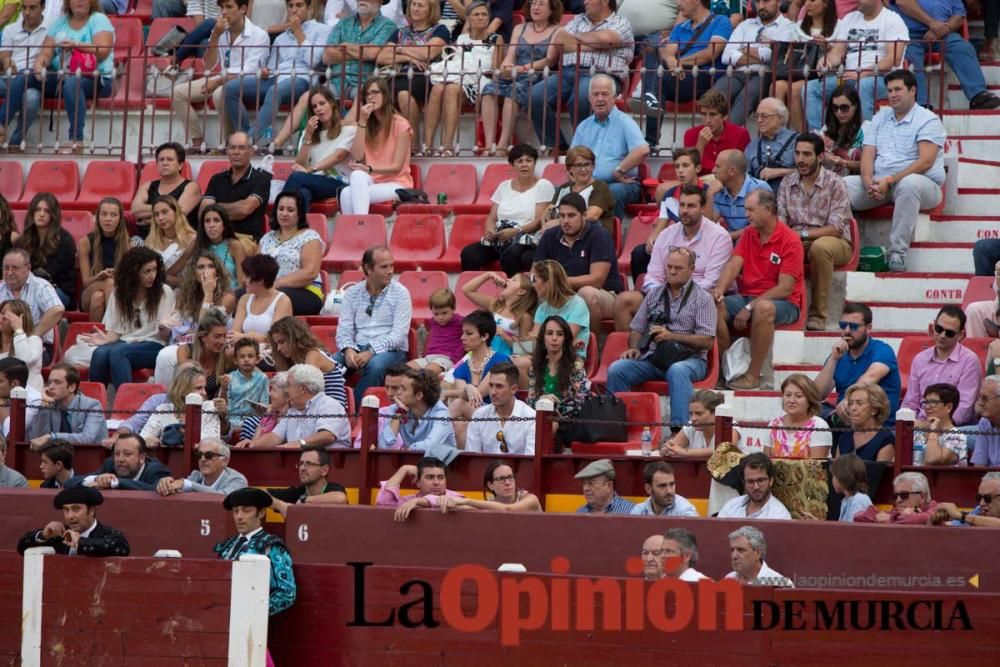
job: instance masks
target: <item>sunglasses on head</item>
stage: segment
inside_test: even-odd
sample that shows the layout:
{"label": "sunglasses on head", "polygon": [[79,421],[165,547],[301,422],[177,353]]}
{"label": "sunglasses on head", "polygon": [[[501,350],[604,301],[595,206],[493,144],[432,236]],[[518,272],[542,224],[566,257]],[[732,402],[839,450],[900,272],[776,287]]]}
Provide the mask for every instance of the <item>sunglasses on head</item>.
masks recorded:
{"label": "sunglasses on head", "polygon": [[933,327],[936,334],[943,334],[949,338],[953,338],[958,335],[958,331],[947,329],[935,323]]}
{"label": "sunglasses on head", "polygon": [[849,104],[831,104],[830,107],[836,112],[846,113],[846,112],[850,111],[853,105]]}
{"label": "sunglasses on head", "polygon": [[863,325],[856,322],[840,321],[839,320],[838,325],[840,330],[848,329],[852,332],[856,332]]}

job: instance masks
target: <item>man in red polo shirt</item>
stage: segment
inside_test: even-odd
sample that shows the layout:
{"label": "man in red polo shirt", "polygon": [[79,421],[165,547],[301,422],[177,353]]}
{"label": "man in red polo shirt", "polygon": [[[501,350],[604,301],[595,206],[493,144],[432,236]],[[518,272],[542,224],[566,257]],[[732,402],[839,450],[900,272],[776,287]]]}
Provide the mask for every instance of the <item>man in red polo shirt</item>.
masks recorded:
{"label": "man in red polo shirt", "polygon": [[729,105],[727,98],[719,91],[709,90],[697,102],[704,123],[688,129],[684,135],[684,147],[697,149],[701,156],[700,175],[707,175],[712,173],[719,153],[728,149],[735,149],[743,153],[751,140],[747,130],[728,121]]}
{"label": "man in red polo shirt", "polygon": [[[750,335],[751,359],[748,371],[744,375],[729,382],[728,387],[735,390],[759,389],[762,368],[773,343],[775,326],[797,322],[803,303],[804,254],[801,239],[777,217],[777,202],[774,193],[764,190],[755,190],[746,197],[745,204],[748,227],[737,243],[732,256],[726,265],[713,293],[719,308],[717,339],[721,355],[730,346],[733,332],[740,336]],[[737,294],[725,295],[726,289],[737,279]]]}

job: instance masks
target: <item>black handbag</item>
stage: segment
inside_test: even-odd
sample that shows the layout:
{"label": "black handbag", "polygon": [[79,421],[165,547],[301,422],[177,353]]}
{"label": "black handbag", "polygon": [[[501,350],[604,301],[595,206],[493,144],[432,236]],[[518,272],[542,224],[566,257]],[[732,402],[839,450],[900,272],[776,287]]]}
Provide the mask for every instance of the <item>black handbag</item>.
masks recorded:
{"label": "black handbag", "polygon": [[398,188],[395,192],[400,203],[409,204],[429,204],[429,198],[427,193],[423,189],[409,188]]}
{"label": "black handbag", "polygon": [[577,417],[589,421],[585,423],[575,422],[572,440],[576,442],[591,443],[598,442],[625,442],[627,438],[626,411],[625,402],[611,394],[596,394],[588,396],[584,401]]}
{"label": "black handbag", "polygon": [[[775,81],[799,81],[818,78],[817,68],[822,54],[822,50],[819,45],[813,42],[781,42],[778,47],[775,59]],[[805,76],[803,70],[807,64],[810,71],[808,77]]]}

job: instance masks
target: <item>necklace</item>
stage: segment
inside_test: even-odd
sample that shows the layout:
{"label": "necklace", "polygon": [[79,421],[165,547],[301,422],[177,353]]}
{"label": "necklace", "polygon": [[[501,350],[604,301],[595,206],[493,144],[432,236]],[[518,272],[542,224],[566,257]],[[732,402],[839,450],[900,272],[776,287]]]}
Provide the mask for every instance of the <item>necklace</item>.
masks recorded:
{"label": "necklace", "polygon": [[483,370],[495,352],[491,349],[489,349],[481,364],[477,367],[473,363],[473,355],[470,353],[468,364],[470,370],[473,375],[481,376]]}
{"label": "necklace", "polygon": [[281,238],[285,230],[279,230],[277,234],[277,239],[278,245],[281,245],[292,239],[298,235],[303,230],[299,229],[295,229],[291,235],[286,238]]}

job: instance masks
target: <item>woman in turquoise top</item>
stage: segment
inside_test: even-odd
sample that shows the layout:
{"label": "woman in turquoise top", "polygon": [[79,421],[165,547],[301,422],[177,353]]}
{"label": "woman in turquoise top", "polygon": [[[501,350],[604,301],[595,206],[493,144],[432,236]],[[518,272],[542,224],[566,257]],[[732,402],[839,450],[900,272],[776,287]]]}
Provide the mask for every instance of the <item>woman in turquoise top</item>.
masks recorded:
{"label": "woman in turquoise top", "polygon": [[[17,109],[21,107],[26,88],[42,90],[45,98],[64,98],[69,119],[69,136],[72,146],[59,152],[82,153],[87,100],[109,97],[113,94],[114,63],[113,59],[114,29],[107,16],[101,13],[99,0],[63,0],[63,14],[49,28],[31,74],[18,74],[8,88],[8,98],[0,109],[0,118],[9,118],[8,108]],[[6,136],[6,130],[0,125],[0,143]],[[59,69],[69,70],[65,78],[60,78]]]}
{"label": "woman in turquoise top", "polygon": [[531,281],[539,297],[539,303],[534,316],[535,327],[531,337],[538,337],[541,324],[549,317],[555,315],[561,316],[569,325],[574,337],[574,348],[578,357],[585,359],[590,336],[590,315],[586,302],[573,291],[562,265],[552,259],[534,263],[532,270]]}
{"label": "woman in turquoise top", "polygon": [[237,237],[228,214],[222,206],[214,204],[205,208],[202,212],[195,245],[195,255],[207,252],[213,253],[220,259],[230,278],[230,287],[235,291],[242,287],[244,278],[242,264],[247,255],[244,244]]}

